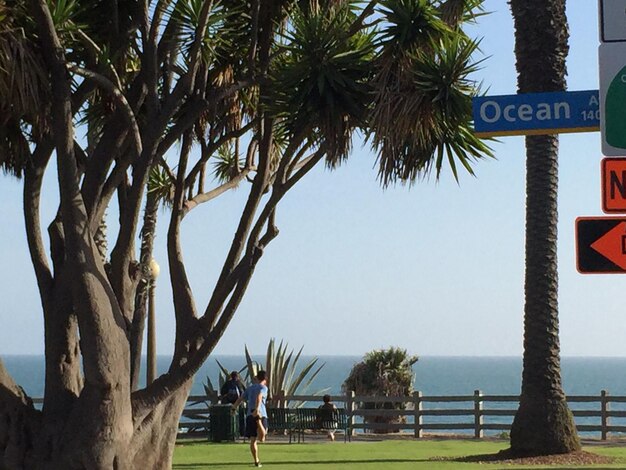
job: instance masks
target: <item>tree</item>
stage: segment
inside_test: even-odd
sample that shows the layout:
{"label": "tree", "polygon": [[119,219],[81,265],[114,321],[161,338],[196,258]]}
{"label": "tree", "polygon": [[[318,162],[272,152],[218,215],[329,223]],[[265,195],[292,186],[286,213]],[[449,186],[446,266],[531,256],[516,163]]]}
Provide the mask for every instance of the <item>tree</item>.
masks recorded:
{"label": "tree", "polygon": [[[98,2],[75,0],[0,0],[0,167],[23,180],[27,240],[41,300],[45,333],[45,395],[41,412],[0,364],[0,467],[16,469],[169,469],[179,421],[195,373],[216,345],[237,310],[265,248],[277,235],[277,206],[291,188],[319,163],[335,167],[348,157],[353,136],[358,129],[368,137],[378,154],[382,183],[411,182],[448,162],[456,176],[456,163],[465,167],[490,152],[471,132],[471,99],[478,91],[468,76],[475,68],[471,57],[477,46],[460,28],[482,4],[477,0],[374,0],[359,8],[347,2],[292,2],[285,0],[178,0]],[[180,233],[185,216],[224,193],[247,183],[247,200],[208,303],[201,311],[196,304],[184,264]],[[166,243],[176,325],[174,350],[169,370],[143,389],[136,390],[148,277],[158,199],[170,205]],[[48,227],[49,251],[41,226],[39,206],[43,178],[53,157],[56,161],[60,209]],[[104,213],[115,203],[119,208],[119,223],[101,230]],[[215,184],[209,186],[210,163],[217,162]],[[137,250],[135,240],[142,233],[142,246]],[[139,213],[146,202],[143,224]]]}
{"label": "tree", "polygon": [[[581,449],[572,415],[568,407],[561,383],[558,317],[557,236],[558,140],[558,135],[526,137],[527,161],[525,309],[524,314],[524,354],[521,398],[511,431],[511,450],[518,455],[543,455],[568,452]],[[564,0],[512,0],[510,4],[515,22],[515,50],[517,61],[519,93],[565,90],[566,58],[568,51],[568,31]]]}
{"label": "tree", "polygon": [[[367,353],[362,361],[354,365],[348,377],[342,387],[345,391],[354,391],[357,395],[409,397],[413,391],[413,384],[415,376],[412,366],[418,361],[418,357],[409,355],[405,349],[391,347],[385,350],[375,350]],[[374,432],[387,433],[391,429],[380,424],[398,423],[405,419],[403,415],[395,415],[388,412],[380,415],[365,416],[365,422],[379,424],[373,428]],[[369,403],[363,403],[364,409],[384,410],[405,409],[405,403],[391,402],[379,402]]]}

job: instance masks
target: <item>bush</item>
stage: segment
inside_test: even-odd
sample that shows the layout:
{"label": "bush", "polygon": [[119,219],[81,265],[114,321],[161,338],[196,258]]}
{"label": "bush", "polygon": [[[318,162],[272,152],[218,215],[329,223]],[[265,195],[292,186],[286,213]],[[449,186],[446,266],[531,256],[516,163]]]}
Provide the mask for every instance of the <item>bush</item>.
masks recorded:
{"label": "bush", "polygon": [[[356,395],[388,396],[409,397],[413,391],[413,384],[415,376],[412,367],[418,360],[417,356],[409,355],[405,349],[391,347],[386,350],[375,350],[367,353],[362,361],[354,365],[348,377],[342,386],[344,391],[354,391]],[[404,416],[384,413],[380,415],[365,416],[365,423],[389,424],[396,423],[402,423],[406,421]],[[370,403],[364,402],[363,409],[383,409],[388,410],[399,409],[406,410],[406,404],[394,402]],[[391,432],[393,428],[377,427],[372,430],[377,433],[386,433]]]}

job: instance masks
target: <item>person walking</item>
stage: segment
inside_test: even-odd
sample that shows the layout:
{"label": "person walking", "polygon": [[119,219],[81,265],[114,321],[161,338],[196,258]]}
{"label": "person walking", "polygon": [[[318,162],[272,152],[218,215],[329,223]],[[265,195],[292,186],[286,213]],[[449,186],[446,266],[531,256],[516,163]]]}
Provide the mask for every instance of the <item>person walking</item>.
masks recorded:
{"label": "person walking", "polygon": [[246,417],[245,436],[250,438],[250,450],[256,467],[262,467],[259,457],[258,446],[258,442],[264,442],[268,427],[266,404],[268,394],[267,379],[266,371],[260,370],[256,376],[257,383],[249,386],[237,400],[231,406],[231,413],[235,413],[239,405],[242,401],[246,401],[247,412]]}

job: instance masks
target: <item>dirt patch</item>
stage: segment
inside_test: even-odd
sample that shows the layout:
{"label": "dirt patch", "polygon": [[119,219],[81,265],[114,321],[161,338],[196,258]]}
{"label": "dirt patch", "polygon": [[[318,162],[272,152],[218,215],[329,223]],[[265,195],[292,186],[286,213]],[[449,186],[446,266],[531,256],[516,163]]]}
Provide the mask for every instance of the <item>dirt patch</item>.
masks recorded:
{"label": "dirt patch", "polygon": [[579,451],[566,454],[559,454],[543,456],[523,457],[513,457],[508,449],[495,454],[475,455],[457,458],[434,458],[430,460],[443,461],[452,461],[457,462],[472,463],[520,465],[562,465],[567,467],[600,464],[610,464],[615,462],[615,459],[584,451]]}

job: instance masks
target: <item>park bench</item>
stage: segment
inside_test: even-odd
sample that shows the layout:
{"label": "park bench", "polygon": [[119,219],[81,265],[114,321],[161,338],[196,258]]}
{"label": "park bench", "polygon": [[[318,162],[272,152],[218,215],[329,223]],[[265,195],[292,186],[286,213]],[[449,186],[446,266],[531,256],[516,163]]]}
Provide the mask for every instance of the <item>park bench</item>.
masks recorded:
{"label": "park bench", "polygon": [[289,436],[289,441],[291,444],[293,436],[295,416],[294,412],[295,410],[287,408],[281,408],[267,407],[268,419],[268,424],[270,432],[286,434]]}
{"label": "park bench", "polygon": [[341,408],[331,411],[318,408],[299,408],[294,410],[295,414],[294,431],[298,438],[298,442],[304,442],[305,431],[325,431],[329,429],[329,422],[335,431],[344,432],[344,443],[351,438],[348,426],[348,421],[345,409]]}

